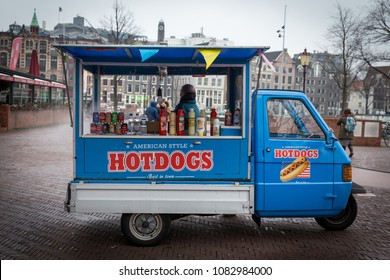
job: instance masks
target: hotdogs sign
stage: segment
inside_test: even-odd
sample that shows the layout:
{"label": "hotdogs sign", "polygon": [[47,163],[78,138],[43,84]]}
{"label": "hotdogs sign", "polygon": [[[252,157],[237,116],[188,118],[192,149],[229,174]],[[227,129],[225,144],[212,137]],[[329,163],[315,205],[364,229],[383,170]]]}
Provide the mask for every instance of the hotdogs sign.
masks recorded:
{"label": "hotdogs sign", "polygon": [[295,158],[295,160],[287,162],[282,162],[282,168],[280,172],[280,179],[282,182],[286,182],[296,178],[301,179],[310,179],[311,171],[311,167],[310,163],[308,159],[311,158],[315,159],[319,157],[319,153],[317,149],[274,149],[274,158],[292,159]]}
{"label": "hotdogs sign", "polygon": [[136,172],[141,170],[143,172],[163,172],[169,169],[177,172],[186,169],[190,171],[208,171],[212,169],[214,165],[213,156],[213,150],[191,150],[185,153],[181,151],[177,150],[169,153],[165,151],[141,151],[119,152],[108,152],[108,172]]}

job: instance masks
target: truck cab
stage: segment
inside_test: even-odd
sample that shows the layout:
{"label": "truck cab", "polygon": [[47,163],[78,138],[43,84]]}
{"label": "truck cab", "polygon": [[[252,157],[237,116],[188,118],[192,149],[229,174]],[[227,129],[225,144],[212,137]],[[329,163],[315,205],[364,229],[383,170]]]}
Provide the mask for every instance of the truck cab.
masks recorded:
{"label": "truck cab", "polygon": [[[344,229],[353,223],[357,213],[356,202],[351,194],[352,186],[351,163],[333,133],[304,94],[298,91],[264,90],[256,88],[255,64],[251,63],[253,58],[260,58],[269,47],[233,47],[93,45],[56,45],[57,50],[74,58],[74,75],[75,79],[73,100],[74,130],[74,169],[73,180],[69,183],[65,207],[68,212],[122,213],[121,226],[127,239],[133,244],[147,246],[158,244],[169,233],[171,220],[186,215],[196,214],[201,215],[235,214],[251,215],[259,226],[261,217],[314,217],[321,226],[328,229]],[[180,135],[174,134],[160,135],[157,130],[148,129],[142,133],[122,129],[119,133],[109,130],[110,125],[126,126],[132,114],[140,114],[151,101],[171,100],[173,111],[179,100],[177,93],[182,85],[190,82],[195,88],[198,107],[208,112],[213,108],[218,108],[221,125],[219,135],[211,135],[209,115],[206,119],[207,134],[203,135]],[[110,93],[103,80],[108,78],[125,83],[128,94],[121,93],[123,108],[114,113]],[[238,112],[239,121],[234,124],[224,122],[226,110],[233,114]],[[87,81],[92,81],[92,95],[89,99],[84,94]],[[122,115],[122,119],[112,120],[113,113]],[[134,104],[127,104],[128,99],[134,99]],[[151,127],[159,124],[148,122]],[[107,129],[91,129],[99,126]],[[164,83],[166,91],[160,90]]]}

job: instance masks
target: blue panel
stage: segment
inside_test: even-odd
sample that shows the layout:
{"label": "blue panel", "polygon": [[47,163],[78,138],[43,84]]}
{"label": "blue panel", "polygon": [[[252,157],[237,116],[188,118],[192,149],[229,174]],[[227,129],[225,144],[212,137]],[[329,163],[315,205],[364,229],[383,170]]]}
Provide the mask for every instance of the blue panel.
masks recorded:
{"label": "blue panel", "polygon": [[[245,146],[245,140],[239,139],[210,139],[168,138],[164,139],[158,138],[138,138],[116,137],[110,138],[84,138],[85,166],[77,173],[77,178],[98,179],[115,179],[138,180],[146,179],[154,181],[163,180],[167,181],[174,180],[229,180],[233,179],[238,181],[247,180],[248,175],[248,157],[242,156],[247,152],[241,147]],[[201,142],[196,144],[193,142]]]}

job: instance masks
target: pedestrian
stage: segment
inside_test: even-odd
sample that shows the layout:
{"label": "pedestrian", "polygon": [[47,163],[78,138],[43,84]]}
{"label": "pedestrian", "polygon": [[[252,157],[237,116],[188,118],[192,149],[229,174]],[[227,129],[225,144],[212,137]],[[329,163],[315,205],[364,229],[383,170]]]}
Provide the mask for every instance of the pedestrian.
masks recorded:
{"label": "pedestrian", "polygon": [[347,108],[346,110],[345,108],[343,115],[338,119],[337,124],[340,128],[339,131],[338,138],[345,151],[347,146],[349,150],[349,157],[351,157],[354,155],[353,148],[353,144],[352,144],[354,137],[354,130],[356,123],[356,122],[352,115],[351,110],[352,109]]}
{"label": "pedestrian", "polygon": [[177,113],[180,108],[184,111],[185,119],[185,125],[186,131],[188,128],[188,113],[190,110],[190,108],[193,108],[195,112],[195,119],[200,116],[199,115],[199,109],[196,103],[196,92],[194,87],[190,84],[187,84],[183,85],[180,91],[180,100],[178,104],[176,106],[174,111]]}
{"label": "pedestrian", "polygon": [[151,101],[150,105],[145,111],[145,113],[148,119],[148,121],[157,121],[159,118],[159,112],[157,106],[157,102],[155,101]]}

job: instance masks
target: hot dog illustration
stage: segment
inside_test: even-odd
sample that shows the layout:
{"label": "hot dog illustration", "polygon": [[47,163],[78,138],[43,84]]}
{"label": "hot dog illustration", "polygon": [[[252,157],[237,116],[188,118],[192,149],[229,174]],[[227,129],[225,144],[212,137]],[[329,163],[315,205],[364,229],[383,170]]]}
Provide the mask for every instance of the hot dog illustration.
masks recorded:
{"label": "hot dog illustration", "polygon": [[295,178],[299,175],[308,167],[309,163],[306,157],[302,156],[297,158],[291,163],[281,170],[280,175],[280,177],[281,181],[285,182],[291,180]]}

